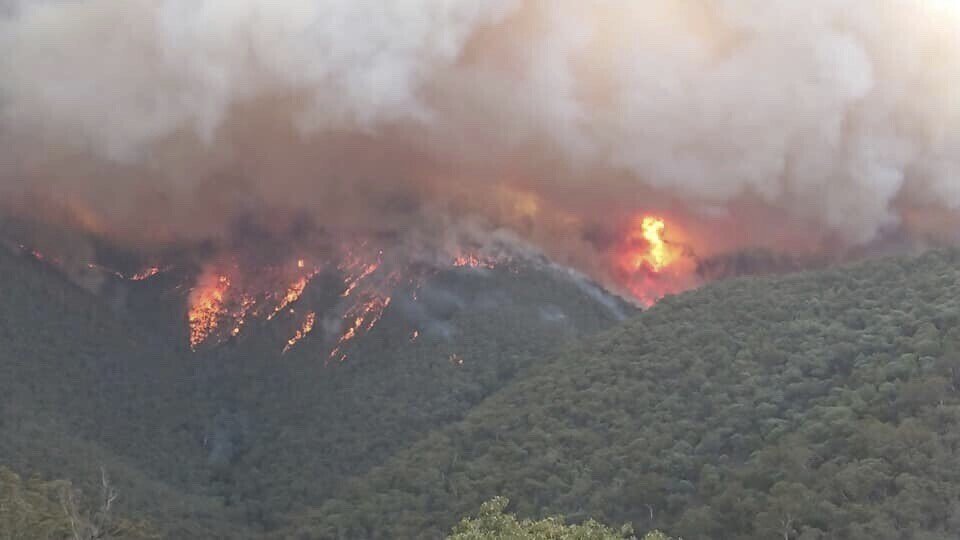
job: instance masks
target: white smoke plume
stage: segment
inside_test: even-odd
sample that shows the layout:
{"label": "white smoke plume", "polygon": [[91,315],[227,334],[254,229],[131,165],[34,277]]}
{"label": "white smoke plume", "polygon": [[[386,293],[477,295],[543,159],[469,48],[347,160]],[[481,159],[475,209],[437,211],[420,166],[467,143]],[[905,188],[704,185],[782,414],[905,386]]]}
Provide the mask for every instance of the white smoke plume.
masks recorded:
{"label": "white smoke plume", "polygon": [[104,227],[142,238],[160,235],[217,235],[240,213],[305,214],[324,226],[411,229],[433,211],[456,217],[469,215],[512,230],[556,258],[603,278],[591,260],[598,243],[583,232],[604,227],[635,212],[657,212],[675,219],[698,254],[771,243],[787,250],[864,245],[888,233],[953,237],[960,194],[960,11],[956,0],[394,0],[6,0],[0,8],[0,184],[8,200],[28,200],[38,194],[86,207]]}

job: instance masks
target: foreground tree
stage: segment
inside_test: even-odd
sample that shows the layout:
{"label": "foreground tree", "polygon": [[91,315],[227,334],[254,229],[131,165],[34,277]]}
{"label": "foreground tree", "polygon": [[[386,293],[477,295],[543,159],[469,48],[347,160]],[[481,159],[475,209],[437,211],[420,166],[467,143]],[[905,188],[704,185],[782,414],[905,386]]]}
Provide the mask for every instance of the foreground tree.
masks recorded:
{"label": "foreground tree", "polygon": [[[454,529],[448,540],[488,540],[509,538],[519,540],[613,540],[636,539],[632,527],[627,523],[618,531],[592,520],[576,525],[565,524],[562,517],[550,517],[537,521],[527,519],[519,520],[513,515],[504,512],[510,500],[504,497],[497,497],[482,505],[476,517],[463,519]],[[654,531],[644,536],[642,540],[671,540],[660,532]]]}
{"label": "foreground tree", "polygon": [[23,480],[8,468],[0,467],[0,538],[14,540],[98,540],[119,539],[142,540],[158,538],[145,524],[132,521],[114,516],[114,504],[119,495],[111,485],[105,471],[101,471],[101,491],[97,503],[85,501],[81,493],[66,480],[44,481],[37,479]]}

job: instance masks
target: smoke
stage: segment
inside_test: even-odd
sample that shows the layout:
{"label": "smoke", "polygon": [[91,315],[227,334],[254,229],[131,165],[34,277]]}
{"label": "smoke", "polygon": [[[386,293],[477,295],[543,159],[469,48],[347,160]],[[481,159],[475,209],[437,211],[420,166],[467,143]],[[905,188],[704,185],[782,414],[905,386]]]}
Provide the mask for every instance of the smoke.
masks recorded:
{"label": "smoke", "polygon": [[386,3],[361,0],[0,0],[0,192],[13,212],[31,214],[36,197],[50,198],[82,214],[85,227],[136,242],[221,236],[250,214],[266,224],[307,220],[326,230],[370,230],[434,238],[452,222],[470,221],[470,228],[507,232],[602,281],[613,280],[604,251],[626,221],[637,212],[658,212],[675,225],[668,235],[702,257],[748,247],[771,247],[790,252],[844,250],[874,243],[888,235],[954,241],[960,197],[960,8],[954,0],[656,0],[641,2],[626,0],[400,0]]}

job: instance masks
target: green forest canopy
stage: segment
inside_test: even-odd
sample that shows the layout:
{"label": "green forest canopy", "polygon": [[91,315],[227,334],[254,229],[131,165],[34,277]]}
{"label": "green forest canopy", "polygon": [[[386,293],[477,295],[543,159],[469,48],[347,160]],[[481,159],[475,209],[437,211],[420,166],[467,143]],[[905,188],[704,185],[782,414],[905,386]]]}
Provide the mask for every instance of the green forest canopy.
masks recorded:
{"label": "green forest canopy", "polygon": [[[953,539],[960,523],[960,267],[958,251],[946,250],[782,277],[737,279],[665,299],[653,308],[607,331],[558,348],[568,331],[530,324],[541,303],[559,306],[569,315],[590,304],[574,290],[536,277],[490,276],[512,299],[500,318],[466,309],[456,315],[467,332],[457,341],[435,341],[407,347],[406,332],[385,315],[383,331],[371,333],[366,352],[340,370],[322,370],[306,348],[280,363],[255,341],[193,357],[155,340],[137,320],[49,273],[6,258],[0,259],[0,465],[7,464],[6,486],[34,483],[24,523],[56,512],[56,499],[35,476],[71,479],[87,494],[95,494],[101,464],[117,479],[120,515],[151,522],[167,538],[442,538],[486,501],[506,495],[520,527],[562,514],[573,529],[628,522],[640,533],[657,529],[686,539]],[[597,311],[572,325],[582,335],[611,325]],[[232,458],[218,461],[206,437],[222,435]],[[452,351],[469,360],[462,368],[445,360]],[[478,298],[494,284],[472,282]],[[58,530],[57,519],[35,521]]]}

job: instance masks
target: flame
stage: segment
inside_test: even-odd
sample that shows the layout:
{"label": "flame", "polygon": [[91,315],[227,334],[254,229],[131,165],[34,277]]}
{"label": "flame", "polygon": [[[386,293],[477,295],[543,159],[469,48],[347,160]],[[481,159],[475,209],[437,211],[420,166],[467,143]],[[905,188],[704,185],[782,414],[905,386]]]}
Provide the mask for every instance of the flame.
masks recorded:
{"label": "flame", "polygon": [[296,281],[289,287],[281,300],[272,313],[267,318],[267,320],[271,320],[281,311],[300,298],[313,275],[312,275],[302,277]]}
{"label": "flame", "polygon": [[453,260],[452,264],[454,267],[483,268],[492,269],[496,267],[496,263],[492,258],[482,257],[472,253],[468,254],[462,254],[458,256]]}
{"label": "flame", "polygon": [[668,222],[661,217],[652,215],[642,215],[634,218],[616,255],[615,268],[619,280],[635,299],[643,305],[651,305],[668,293],[677,292],[688,286],[687,273],[689,262],[684,256],[681,245],[667,240]]}
{"label": "flame", "polygon": [[419,336],[419,332],[418,330],[414,330],[411,334],[409,340],[411,343],[416,341],[417,340]]}
{"label": "flame", "polygon": [[[359,265],[361,269],[360,273],[355,275],[348,275],[344,280],[345,285],[348,287],[342,292],[341,297],[347,297],[356,289],[360,282],[372,274],[379,268],[380,264],[379,259],[378,261],[366,264],[361,264]],[[349,263],[340,267],[343,270],[349,270],[354,265]],[[382,250],[379,254],[382,255]]]}
{"label": "flame", "polygon": [[360,334],[370,332],[379,321],[385,310],[391,303],[391,297],[375,294],[370,298],[349,308],[343,318],[347,322],[346,329],[339,338],[334,348],[330,353],[328,358],[333,358],[341,354],[344,346]]}
{"label": "flame", "polygon": [[158,274],[162,271],[160,267],[149,267],[129,277],[129,280],[134,281],[140,281],[148,279]]}
{"label": "flame", "polygon": [[190,347],[194,350],[217,330],[221,319],[226,313],[225,304],[225,297],[230,287],[230,281],[227,276],[214,274],[209,276],[191,292],[190,305],[188,313],[188,321],[190,332]]}
{"label": "flame", "polygon": [[314,312],[310,311],[306,315],[305,319],[300,329],[289,339],[288,339],[286,344],[281,353],[284,354],[290,350],[293,346],[309,334],[312,330],[314,326],[316,316]]}
{"label": "flame", "polygon": [[644,216],[635,220],[632,228],[628,234],[628,242],[632,244],[641,244],[641,248],[630,253],[629,261],[634,270],[638,270],[647,265],[652,272],[659,273],[668,266],[679,256],[679,252],[673,249],[664,239],[664,233],[667,227],[664,219],[653,216]]}
{"label": "flame", "polygon": [[246,322],[247,315],[257,304],[256,299],[248,293],[241,293],[240,307],[232,314],[234,325],[231,331],[231,336],[235,337],[239,335],[243,326]]}

